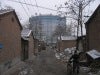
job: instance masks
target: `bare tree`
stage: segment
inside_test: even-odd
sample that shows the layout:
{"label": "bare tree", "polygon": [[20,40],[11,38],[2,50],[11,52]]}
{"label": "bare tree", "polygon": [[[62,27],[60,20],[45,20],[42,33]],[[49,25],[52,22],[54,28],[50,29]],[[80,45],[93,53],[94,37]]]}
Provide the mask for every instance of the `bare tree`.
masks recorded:
{"label": "bare tree", "polygon": [[61,24],[57,25],[53,34],[53,35],[57,37],[66,36],[71,36],[72,29],[72,25],[66,25],[68,26],[64,25],[59,25]]}
{"label": "bare tree", "polygon": [[[58,14],[63,15],[65,16],[65,14],[68,21],[69,17],[71,19],[73,19],[73,26],[75,22],[76,23],[75,26],[77,23],[77,37],[79,33],[79,28],[81,31],[81,35],[83,35],[82,26],[84,22],[84,18],[86,18],[82,15],[85,15],[83,11],[84,11],[85,7],[89,5],[90,3],[94,1],[95,0],[68,0],[66,1],[64,6],[62,5],[61,4],[58,8],[56,5],[58,12]],[[62,12],[61,9],[63,8],[67,9],[66,12]]]}
{"label": "bare tree", "polygon": [[65,27],[66,26],[58,25],[56,27],[53,35],[59,37],[63,36],[63,34],[64,36],[66,32]]}
{"label": "bare tree", "polygon": [[61,24],[57,25],[53,34],[57,39],[58,47],[59,52],[61,49],[61,43],[62,39],[61,36],[66,36],[66,35],[70,36],[71,34],[72,28],[69,24],[69,26],[63,25],[59,25]]}
{"label": "bare tree", "polygon": [[42,40],[42,23],[40,19],[36,16],[37,17],[32,18],[31,17],[29,21],[30,23],[30,29],[32,29],[34,37],[40,40]]}
{"label": "bare tree", "polygon": [[[81,36],[83,36],[83,29],[82,31],[83,25],[83,11],[85,7],[89,4],[95,0],[70,0],[66,2],[65,5],[67,6],[71,13],[73,19],[77,21],[77,38],[79,34],[79,28],[81,31]],[[78,49],[78,48],[78,41],[76,46],[77,46],[76,48]]]}
{"label": "bare tree", "polygon": [[66,34],[64,35],[71,36],[72,34],[73,29],[72,25],[67,25],[66,28]]}
{"label": "bare tree", "polygon": [[[65,33],[65,27],[61,25],[57,25],[53,34],[57,39],[58,49],[60,52],[61,48],[60,50],[61,46],[60,48],[61,44],[60,46],[61,43],[60,43],[62,39],[61,40],[61,35],[62,37]],[[58,38],[59,36],[59,40],[58,42]],[[59,45],[58,43],[59,41]]]}
{"label": "bare tree", "polygon": [[[83,21],[83,11],[85,7],[89,4],[95,0],[70,0],[65,3],[65,4],[68,8],[71,13],[73,19],[77,21],[77,22],[78,28],[80,24],[81,29],[82,27]],[[82,33],[82,29],[81,30],[81,35],[84,35]],[[78,31],[77,32],[78,34]]]}

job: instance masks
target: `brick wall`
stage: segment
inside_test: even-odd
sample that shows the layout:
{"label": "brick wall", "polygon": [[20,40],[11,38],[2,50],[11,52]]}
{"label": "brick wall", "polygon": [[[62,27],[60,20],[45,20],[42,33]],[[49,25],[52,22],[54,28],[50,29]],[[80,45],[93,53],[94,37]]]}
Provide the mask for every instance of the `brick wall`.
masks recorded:
{"label": "brick wall", "polygon": [[74,40],[63,40],[59,43],[57,44],[61,44],[57,46],[60,46],[60,50],[62,51],[67,48],[77,47],[76,46],[76,41]]}
{"label": "brick wall", "polygon": [[87,37],[86,35],[87,43],[87,50],[95,49],[99,51],[100,51],[100,7],[99,10],[95,12],[95,13],[92,18],[90,22],[86,24],[86,29],[87,31],[86,33]]}
{"label": "brick wall", "polygon": [[34,40],[32,35],[30,35],[29,46],[29,59],[31,59],[34,55],[35,50],[34,49]]}
{"label": "brick wall", "polygon": [[0,49],[0,68],[1,66],[3,70],[3,67],[5,70],[5,67],[7,68],[9,67],[7,67],[6,66],[8,66],[10,64],[10,66],[9,66],[10,67],[14,65],[15,64],[20,61],[20,57],[21,53],[20,55],[21,51],[21,37],[20,32],[21,34],[19,23],[18,25],[18,21],[17,21],[15,16],[13,12],[8,13],[10,14],[6,14],[2,16],[0,16],[0,35],[1,39],[0,37],[0,43],[4,44],[3,45],[3,47],[4,48]]}

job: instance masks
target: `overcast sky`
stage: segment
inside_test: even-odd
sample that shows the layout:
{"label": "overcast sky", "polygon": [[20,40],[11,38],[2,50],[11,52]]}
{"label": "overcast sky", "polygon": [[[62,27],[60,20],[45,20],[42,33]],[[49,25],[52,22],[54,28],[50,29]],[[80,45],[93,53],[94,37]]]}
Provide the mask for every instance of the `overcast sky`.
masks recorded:
{"label": "overcast sky", "polygon": [[[29,17],[33,15],[35,15],[35,13],[40,14],[52,14],[56,15],[58,13],[55,11],[53,11],[45,9],[40,8],[27,5],[23,4],[23,7],[22,6],[21,4],[16,2],[11,2],[14,1],[18,1],[31,4],[36,5],[36,2],[38,6],[42,6],[47,8],[56,9],[58,8],[54,6],[56,5],[57,6],[58,6],[62,4],[63,6],[64,4],[66,1],[67,0],[11,0],[13,1],[9,0],[0,0],[2,4],[3,7],[5,5],[13,7],[18,14],[19,16],[20,14],[21,19],[22,17],[21,21],[25,21],[28,20]],[[92,3],[91,4],[89,7],[93,12],[100,3],[100,0],[96,0]],[[24,10],[23,8],[24,7]]]}

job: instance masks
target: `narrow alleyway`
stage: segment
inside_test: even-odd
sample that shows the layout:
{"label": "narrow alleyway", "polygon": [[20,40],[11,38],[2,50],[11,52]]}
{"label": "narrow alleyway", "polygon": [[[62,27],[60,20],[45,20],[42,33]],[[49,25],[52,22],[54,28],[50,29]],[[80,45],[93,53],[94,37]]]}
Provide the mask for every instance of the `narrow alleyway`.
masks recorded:
{"label": "narrow alleyway", "polygon": [[18,72],[11,75],[66,75],[67,73],[66,68],[66,64],[62,63],[62,65],[60,61],[56,59],[55,54],[53,50],[49,48],[46,49],[48,50],[44,50],[40,52],[38,56],[36,56],[33,60],[29,60],[25,62],[25,64],[23,68],[21,68],[19,72],[17,71]]}
{"label": "narrow alleyway", "polygon": [[[47,50],[44,50],[42,51],[36,56],[31,60],[29,60],[25,61],[23,66],[19,68],[16,72],[14,72],[11,74],[9,75],[67,75],[67,66],[66,68],[67,64],[68,63],[62,62],[60,61],[62,60],[60,60],[55,57],[55,53],[54,50],[53,50],[49,47],[48,46]],[[94,74],[89,73],[80,67],[80,74],[78,75],[96,75]],[[100,73],[96,74],[99,75],[99,74]]]}
{"label": "narrow alleyway", "polygon": [[49,48],[49,50],[48,48],[45,52],[45,50],[40,53],[41,54],[37,56],[32,63],[32,65],[30,65],[35,73],[37,75],[66,75],[66,69],[65,65],[60,63],[55,57],[55,55],[54,51]]}

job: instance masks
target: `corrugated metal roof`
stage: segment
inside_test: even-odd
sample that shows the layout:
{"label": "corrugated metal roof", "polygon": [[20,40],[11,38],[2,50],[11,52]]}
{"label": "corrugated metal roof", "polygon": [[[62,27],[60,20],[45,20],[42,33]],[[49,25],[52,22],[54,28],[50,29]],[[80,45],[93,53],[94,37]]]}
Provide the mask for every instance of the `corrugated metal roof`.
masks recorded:
{"label": "corrugated metal roof", "polygon": [[30,35],[32,31],[32,30],[27,29],[23,29],[21,33],[21,37],[25,40],[28,40]]}
{"label": "corrugated metal roof", "polygon": [[92,51],[88,51],[87,54],[89,55],[94,59],[100,58],[100,52],[99,52],[95,50],[90,50]]}

